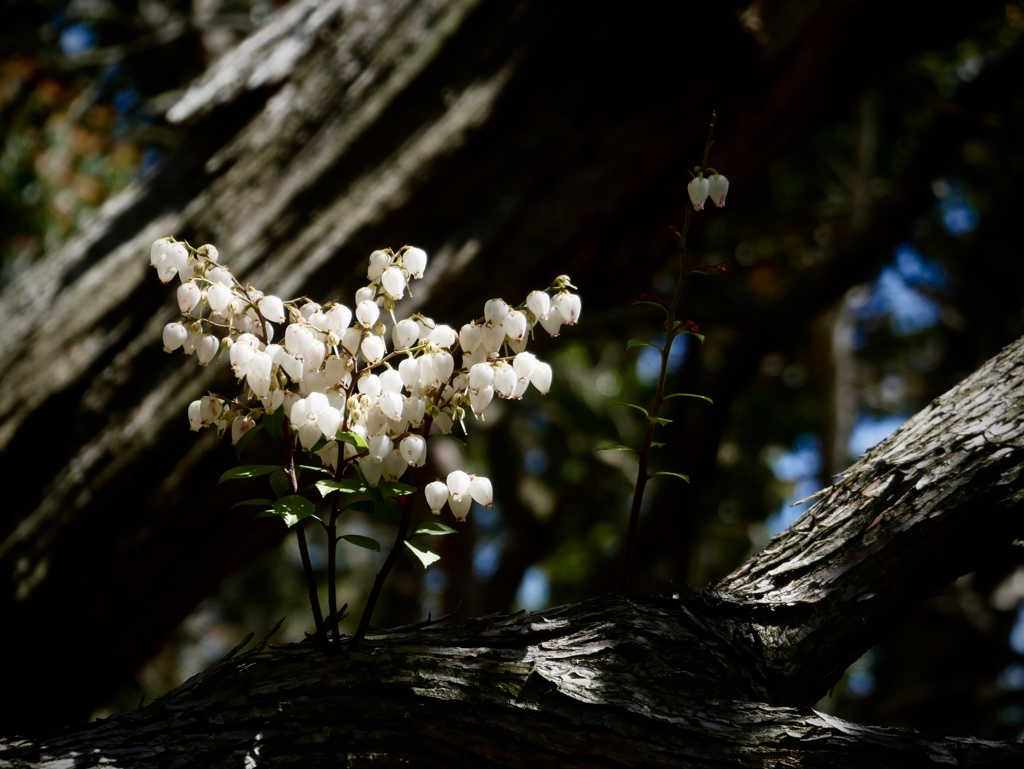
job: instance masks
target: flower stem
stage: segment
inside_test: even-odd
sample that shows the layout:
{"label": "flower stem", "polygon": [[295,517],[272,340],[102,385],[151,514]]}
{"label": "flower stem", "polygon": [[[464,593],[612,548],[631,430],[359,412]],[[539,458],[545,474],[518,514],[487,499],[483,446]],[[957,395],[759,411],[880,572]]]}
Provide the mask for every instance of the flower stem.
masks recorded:
{"label": "flower stem", "polygon": [[353,646],[360,645],[365,636],[376,604],[384,584],[406,541],[409,524],[411,520],[412,505],[415,494],[398,498],[401,517],[397,529],[394,543],[380,570],[376,576],[365,606],[363,610],[357,630],[352,640]]}
{"label": "flower stem", "polygon": [[[326,653],[328,650],[327,639],[318,594],[315,576],[312,568],[307,541],[304,530],[304,522],[300,521],[295,527],[298,546],[307,584],[308,593],[315,624],[316,635],[320,640]],[[298,478],[295,466],[294,443],[288,435],[287,419],[283,425],[288,447],[288,463],[287,472],[290,479],[293,494],[298,494]]]}

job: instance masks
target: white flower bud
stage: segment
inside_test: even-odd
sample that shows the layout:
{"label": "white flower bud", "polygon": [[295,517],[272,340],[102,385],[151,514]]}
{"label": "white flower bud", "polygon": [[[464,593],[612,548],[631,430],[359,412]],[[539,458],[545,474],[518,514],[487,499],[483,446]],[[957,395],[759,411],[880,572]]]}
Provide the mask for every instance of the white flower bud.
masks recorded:
{"label": "white flower bud", "polygon": [[494,369],[489,363],[477,363],[470,368],[469,377],[469,387],[474,390],[491,385],[494,378]]}
{"label": "white flower bud", "polygon": [[394,347],[397,350],[404,350],[408,349],[416,344],[419,338],[420,330],[419,325],[416,321],[407,318],[400,321],[395,325],[392,332]]}
{"label": "white flower bud", "polygon": [[408,271],[411,277],[418,279],[422,278],[427,262],[427,255],[425,251],[419,248],[411,247],[405,250],[402,255],[403,264]]}
{"label": "white flower bud", "polygon": [[182,323],[170,323],[165,326],[162,334],[164,351],[169,353],[183,345],[190,335]]}
{"label": "white flower bud", "polygon": [[285,323],[286,317],[282,300],[275,296],[264,296],[258,303],[259,310],[265,319],[274,323]]}
{"label": "white flower bud", "polygon": [[372,436],[368,441],[368,445],[369,455],[377,460],[382,461],[387,454],[391,452],[393,445],[391,438],[387,434]]}
{"label": "white flower bud", "polygon": [[477,349],[482,343],[482,329],[475,324],[466,324],[461,327],[459,334],[459,342],[463,353],[471,353]]}
{"label": "white flower bud", "polygon": [[538,363],[536,356],[527,352],[519,352],[513,360],[513,369],[520,380],[529,380],[532,372]]}
{"label": "white flower bud", "polygon": [[358,304],[355,311],[355,316],[364,329],[370,329],[376,322],[379,316],[380,309],[376,302],[368,299],[363,299]]}
{"label": "white flower bud", "polygon": [[727,193],[729,188],[729,183],[727,177],[714,173],[709,180],[709,194],[712,201],[716,206],[720,208],[724,207]]}
{"label": "white flower bud", "polygon": [[397,480],[405,473],[409,466],[409,464],[397,449],[391,451],[384,459],[382,464],[383,476],[389,480]]}
{"label": "white flower bud", "polygon": [[366,362],[372,365],[381,361],[387,352],[385,343],[382,337],[372,334],[368,334],[363,339],[360,345],[360,350]]}
{"label": "white flower bud", "polygon": [[381,278],[381,284],[388,296],[397,301],[403,298],[407,283],[406,278],[402,270],[396,267],[390,267],[383,271]]}
{"label": "white flower bud", "polygon": [[405,387],[412,393],[419,380],[420,374],[420,363],[415,357],[407,357],[399,363],[398,372]]}
{"label": "white flower bud", "polygon": [[422,466],[425,462],[426,456],[426,443],[423,437],[416,435],[407,435],[400,443],[400,451],[402,456],[410,467],[416,467]]}
{"label": "white flower bud", "polygon": [[180,311],[187,315],[191,313],[200,302],[202,298],[202,293],[200,288],[193,282],[187,282],[179,286],[176,292],[176,296]]}
{"label": "white flower bud", "polygon": [[534,290],[528,295],[526,303],[528,308],[536,320],[542,320],[547,317],[550,310],[551,302],[550,295],[543,291]]}
{"label": "white flower bud", "polygon": [[578,295],[567,293],[558,293],[552,301],[552,305],[558,312],[561,316],[563,322],[568,325],[576,325],[581,311],[581,301]]}
{"label": "white flower bud", "polygon": [[352,311],[346,306],[341,304],[337,304],[325,313],[327,320],[327,330],[340,338],[351,323],[352,319]]}
{"label": "white flower bud", "polygon": [[440,514],[441,509],[448,500],[448,489],[444,482],[436,480],[427,484],[424,490],[424,495],[431,512],[436,515]]}
{"label": "white flower bud", "polygon": [[454,516],[457,521],[465,521],[473,501],[467,493],[465,496],[457,500],[453,496],[449,500],[449,506]]}
{"label": "white flower bud", "polygon": [[488,508],[492,508],[493,498],[492,484],[487,477],[473,475],[471,479],[469,487],[469,493],[474,501],[483,506]]}
{"label": "white flower bud", "polygon": [[196,348],[197,357],[199,365],[204,366],[208,365],[214,358],[220,350],[220,342],[218,338],[212,335],[206,334],[201,339]]}
{"label": "white flower bud", "polygon": [[380,250],[374,250],[369,257],[369,265],[367,275],[367,279],[373,282],[378,282],[385,270],[391,263],[391,257],[386,251]]}
{"label": "white flower bud", "polygon": [[446,481],[448,490],[452,499],[456,502],[460,500],[468,493],[471,479],[469,475],[461,470],[455,470],[448,474]]}
{"label": "white flower bud", "polygon": [[695,211],[702,211],[709,194],[710,181],[701,174],[690,181],[687,186],[687,191]]}
{"label": "white flower bud", "polygon": [[431,343],[443,348],[450,349],[454,344],[457,337],[455,331],[449,326],[443,324],[435,326],[427,336],[427,340]]}
{"label": "white flower bud", "polygon": [[403,396],[399,393],[394,391],[388,391],[382,393],[378,401],[378,404],[381,411],[391,422],[397,422],[402,418],[404,402]]}
{"label": "white flower bud", "polygon": [[489,384],[478,389],[471,390],[469,396],[470,404],[475,416],[480,419],[483,419],[484,413],[494,396],[494,387]]}
{"label": "white flower bud", "polygon": [[493,383],[494,390],[501,398],[513,398],[518,382],[518,378],[513,368],[509,366],[505,363],[501,361],[495,368]]}
{"label": "white flower bud", "polygon": [[506,315],[501,324],[506,336],[510,341],[515,342],[522,341],[527,331],[528,325],[526,316],[521,312],[517,310],[510,310]]}
{"label": "white flower bud", "polygon": [[501,324],[509,310],[508,304],[501,299],[490,299],[485,303],[484,314],[487,325],[492,326],[496,326]]}
{"label": "white flower bud", "polygon": [[231,290],[226,286],[219,283],[215,283],[208,288],[206,292],[206,299],[212,312],[221,315],[233,297]]}
{"label": "white flower bud", "polygon": [[530,374],[530,382],[537,390],[543,394],[547,394],[550,389],[552,378],[552,370],[549,364],[539,361]]}

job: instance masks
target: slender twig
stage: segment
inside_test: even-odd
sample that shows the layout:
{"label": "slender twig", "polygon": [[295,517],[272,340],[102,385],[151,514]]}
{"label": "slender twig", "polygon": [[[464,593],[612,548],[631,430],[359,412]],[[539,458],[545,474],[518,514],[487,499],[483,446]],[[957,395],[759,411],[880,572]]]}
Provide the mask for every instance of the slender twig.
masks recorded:
{"label": "slender twig", "polygon": [[354,646],[360,645],[366,634],[375,606],[385,582],[407,538],[409,524],[411,520],[412,505],[415,494],[397,498],[401,516],[397,529],[394,543],[380,570],[376,576],[355,634],[352,640]]}
{"label": "slender twig", "polygon": [[329,606],[330,628],[333,640],[336,645],[340,642],[339,618],[337,608],[336,567],[338,538],[337,533],[337,521],[341,512],[340,505],[340,493],[336,493],[326,530],[328,544],[327,565],[328,599]]}
{"label": "slender twig", "polygon": [[[654,395],[641,446],[637,452],[639,460],[637,478],[631,505],[624,553],[619,582],[619,591],[624,594],[628,592],[632,568],[638,522],[646,486],[651,477],[649,469],[656,420],[666,399],[665,392],[672,347],[677,335],[676,321],[686,279],[692,270],[686,263],[686,242],[694,211],[689,205],[686,209],[682,230],[678,234],[679,268],[676,286],[671,300],[665,308],[665,340],[660,350],[661,361]],[[716,114],[712,112],[701,169],[707,166],[712,143]]]}
{"label": "slender twig", "polygon": [[[327,641],[315,577],[310,559],[308,543],[304,531],[304,521],[300,521],[295,526],[300,555],[305,575],[310,603],[314,618],[316,634],[320,639],[326,653],[328,649]],[[286,437],[288,448],[288,462],[287,473],[290,479],[293,494],[298,494],[298,478],[295,465],[294,450],[294,442]],[[284,427],[287,436],[287,420]]]}

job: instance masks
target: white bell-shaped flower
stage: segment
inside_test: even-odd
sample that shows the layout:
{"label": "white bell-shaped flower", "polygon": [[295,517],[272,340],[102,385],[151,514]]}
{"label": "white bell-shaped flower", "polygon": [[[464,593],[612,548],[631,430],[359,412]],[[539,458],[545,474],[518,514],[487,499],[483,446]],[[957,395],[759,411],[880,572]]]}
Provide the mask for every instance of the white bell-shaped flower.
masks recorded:
{"label": "white bell-shaped flower", "polygon": [[709,194],[712,201],[716,206],[720,208],[724,207],[729,187],[728,178],[716,173],[709,178]]}
{"label": "white bell-shaped flower", "polygon": [[494,367],[487,363],[477,363],[470,368],[469,377],[469,386],[471,390],[474,390],[491,385],[494,378]]}
{"label": "white bell-shaped flower", "polygon": [[410,393],[414,392],[420,376],[420,363],[418,359],[410,356],[405,358],[399,363],[398,372],[405,387]]}
{"label": "white bell-shaped flower", "polygon": [[165,325],[162,336],[164,351],[169,353],[182,346],[189,337],[189,333],[182,323],[176,322]]}
{"label": "white bell-shaped flower", "polygon": [[501,324],[507,338],[512,342],[521,342],[528,330],[528,322],[526,316],[522,312],[513,309],[507,313]]}
{"label": "white bell-shaped flower", "polygon": [[371,329],[376,322],[379,316],[380,309],[376,302],[368,299],[364,299],[358,303],[355,312],[356,319],[364,329]]}
{"label": "white bell-shaped flower", "polygon": [[690,181],[687,186],[688,195],[695,211],[701,211],[709,195],[710,189],[710,181],[701,174]]}
{"label": "white bell-shaped flower", "polygon": [[449,497],[448,487],[442,481],[436,480],[428,483],[424,489],[424,495],[427,503],[432,513],[438,515]]}
{"label": "white bell-shaped flower", "polygon": [[234,285],[234,281],[230,271],[225,266],[218,266],[208,271],[205,277],[212,283],[219,284],[231,289]]}
{"label": "white bell-shaped flower", "polygon": [[187,282],[179,286],[176,292],[176,298],[181,312],[186,315],[190,314],[199,304],[202,299],[202,290],[193,282]]}
{"label": "white bell-shaped flower", "polygon": [[404,400],[403,396],[398,392],[392,391],[385,391],[379,397],[378,404],[381,411],[391,422],[397,422],[401,419],[403,414]]}
{"label": "white bell-shaped flower", "polygon": [[372,399],[377,399],[380,395],[382,391],[382,384],[379,376],[369,373],[364,373],[356,380],[356,386],[359,393],[369,395]]}
{"label": "white bell-shaped flower", "polygon": [[506,335],[503,327],[499,324],[491,326],[484,326],[482,329],[482,338],[480,347],[488,354],[496,354],[500,349]]}
{"label": "white bell-shaped flower", "polygon": [[368,485],[373,486],[377,485],[383,474],[383,465],[381,461],[369,456],[365,456],[357,460],[361,471]]}
{"label": "white bell-shaped flower", "polygon": [[520,352],[515,357],[512,364],[514,371],[520,380],[529,380],[532,372],[538,363],[537,357],[528,352]]}
{"label": "white bell-shaped flower", "polygon": [[399,447],[402,456],[410,467],[416,467],[422,466],[425,462],[427,449],[426,442],[422,436],[416,435],[409,435],[402,439]]}
{"label": "white bell-shaped flower", "polygon": [[256,427],[257,423],[248,415],[236,417],[231,424],[231,440],[233,445],[237,445],[241,437]]}
{"label": "white bell-shaped flower", "polygon": [[468,494],[471,479],[469,475],[461,470],[455,470],[448,474],[446,481],[449,492],[453,500],[458,501]]}
{"label": "white bell-shaped flower", "polygon": [[172,242],[166,239],[155,241],[151,249],[151,263],[157,270],[159,280],[165,284],[172,280],[179,270],[183,270],[188,265],[189,257],[186,247],[181,243]]}
{"label": "white bell-shaped flower", "polygon": [[492,484],[487,477],[472,475],[469,487],[469,493],[474,501],[483,506],[488,508],[492,508],[493,498],[493,493]]}
{"label": "white bell-shaped flower", "polygon": [[543,291],[534,290],[529,293],[526,302],[528,308],[536,320],[542,320],[547,317],[550,310],[551,302],[550,295]]}
{"label": "white bell-shaped flower", "polygon": [[553,338],[559,336],[561,325],[563,325],[563,320],[560,312],[556,310],[549,312],[547,317],[540,320],[540,324],[549,334]]}
{"label": "white bell-shaped flower", "polygon": [[530,382],[537,390],[543,394],[547,394],[550,389],[552,378],[552,370],[550,365],[544,362],[537,362],[530,375]]}
{"label": "white bell-shaped flower", "polygon": [[369,257],[369,265],[367,275],[367,279],[375,283],[380,281],[382,275],[386,269],[390,266],[392,259],[390,254],[383,250],[374,250]]}
{"label": "white bell-shaped flower", "polygon": [[388,480],[398,480],[407,471],[409,464],[397,449],[394,449],[385,457],[382,463],[383,475]]}
{"label": "white bell-shaped flower", "polygon": [[473,499],[468,494],[457,500],[452,497],[449,498],[449,506],[452,511],[453,515],[457,521],[465,521],[472,505]]}
{"label": "white bell-shaped flower", "polygon": [[402,299],[407,285],[407,280],[405,275],[402,270],[396,267],[390,267],[385,269],[381,277],[381,284],[387,295],[396,301]]}
{"label": "white bell-shaped flower", "polygon": [[419,324],[414,320],[406,318],[400,321],[394,326],[392,333],[394,349],[399,350],[404,350],[408,349],[416,344],[419,338],[420,331]]}
{"label": "white bell-shaped flower", "polygon": [[368,439],[368,451],[370,456],[378,460],[382,461],[387,454],[390,453],[393,447],[393,442],[389,435],[383,434],[374,436]]}
{"label": "white bell-shaped flower", "polygon": [[449,325],[439,324],[427,335],[427,341],[441,348],[449,349],[454,345],[457,338],[456,332]]}
{"label": "white bell-shaped flower", "polygon": [[552,301],[553,308],[557,310],[566,325],[576,325],[581,311],[581,301],[578,295],[563,292],[556,295]]}
{"label": "white bell-shaped flower", "polygon": [[350,326],[353,316],[352,311],[346,306],[342,304],[336,304],[325,313],[327,321],[327,330],[337,338],[341,338],[345,331]]}
{"label": "white bell-shaped flower", "polygon": [[423,398],[417,397],[410,397],[405,399],[403,406],[403,419],[409,424],[414,427],[418,427],[422,424],[426,411],[426,404]]}
{"label": "white bell-shaped flower", "polygon": [[366,334],[360,345],[360,350],[366,362],[372,365],[380,362],[386,354],[386,346],[383,338],[374,334]]}
{"label": "white bell-shaped flower", "polygon": [[518,378],[513,368],[503,362],[499,362],[495,367],[493,386],[496,393],[503,398],[513,398],[518,382]]}
{"label": "white bell-shaped flower", "polygon": [[403,380],[399,371],[395,369],[387,369],[379,375],[382,392],[400,392],[404,384]]}
{"label": "white bell-shaped flower", "polygon": [[435,384],[440,384],[448,381],[454,370],[454,357],[446,350],[441,350],[430,357],[433,380]]}
{"label": "white bell-shaped flower", "polygon": [[508,304],[503,300],[499,298],[487,300],[484,307],[484,315],[487,326],[500,326],[509,310]]}
{"label": "white bell-shaped flower", "polygon": [[478,389],[471,390],[469,396],[470,404],[475,416],[478,418],[483,419],[484,414],[494,395],[494,387],[489,384]]}
{"label": "white bell-shaped flower", "polygon": [[[201,416],[201,403],[198,399],[189,404],[187,413],[191,431],[199,431],[203,426]],[[447,493],[447,486],[446,488],[446,495]]]}
{"label": "white bell-shaped flower", "polygon": [[208,365],[214,358],[220,350],[220,340],[216,337],[209,334],[203,335],[199,343],[196,347],[196,352],[199,365],[204,366]]}
{"label": "white bell-shaped flower", "polygon": [[418,279],[422,278],[428,259],[426,252],[422,249],[415,247],[409,247],[403,252],[402,257],[403,264],[408,271],[411,277]]}
{"label": "white bell-shaped flower", "polygon": [[459,343],[463,353],[471,353],[480,347],[482,340],[482,329],[474,323],[463,325],[459,332]]}
{"label": "white bell-shaped flower", "polygon": [[260,312],[266,320],[275,323],[285,323],[286,317],[282,300],[276,296],[268,295],[259,300],[258,307]]}
{"label": "white bell-shaped flower", "polygon": [[375,302],[375,296],[376,294],[374,286],[367,286],[357,289],[354,300],[356,306],[363,301],[368,301]]}
{"label": "white bell-shaped flower", "polygon": [[[272,361],[270,356],[265,351],[254,350],[254,354],[249,364],[246,376],[246,382],[257,398],[266,397],[269,393],[271,385]],[[231,349],[239,347],[237,345]]]}
{"label": "white bell-shaped flower", "polygon": [[222,316],[234,296],[230,289],[224,285],[219,283],[215,283],[206,290],[206,299],[212,312]]}

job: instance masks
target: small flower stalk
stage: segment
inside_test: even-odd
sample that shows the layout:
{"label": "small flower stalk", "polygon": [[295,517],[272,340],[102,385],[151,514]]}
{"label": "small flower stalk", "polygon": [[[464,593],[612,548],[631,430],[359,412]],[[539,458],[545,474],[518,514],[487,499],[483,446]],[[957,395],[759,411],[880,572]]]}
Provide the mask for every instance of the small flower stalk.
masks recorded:
{"label": "small flower stalk", "polygon": [[671,300],[666,300],[652,294],[645,295],[634,302],[634,306],[642,305],[653,306],[664,314],[664,341],[654,342],[641,339],[631,339],[627,344],[628,348],[652,346],[659,350],[661,362],[652,404],[647,408],[634,404],[622,404],[638,411],[644,416],[646,423],[642,444],[639,449],[617,444],[602,446],[598,450],[624,450],[636,453],[639,459],[637,474],[630,512],[619,582],[619,591],[626,594],[629,588],[638,522],[647,482],[658,476],[673,477],[688,482],[689,478],[681,473],[669,471],[651,471],[652,448],[659,444],[654,441],[655,428],[671,423],[671,419],[660,416],[665,404],[673,398],[696,398],[711,402],[707,397],[690,393],[671,393],[667,391],[669,365],[673,343],[679,335],[688,335],[702,342],[703,337],[697,324],[690,320],[680,320],[680,307],[683,289],[688,276],[695,272],[706,274],[716,272],[727,275],[728,271],[722,264],[689,264],[686,244],[688,231],[695,215],[704,210],[708,198],[718,208],[724,207],[729,188],[728,179],[707,165],[712,144],[716,118],[713,114],[709,128],[702,165],[694,167],[687,189],[690,205],[686,210],[682,231],[676,231],[679,259],[679,268],[676,286]]}
{"label": "small flower stalk", "polygon": [[[426,566],[438,557],[411,544],[408,532],[412,502],[421,486],[428,509],[439,516],[446,505],[457,522],[465,521],[474,502],[489,508],[493,503],[492,486],[488,478],[456,470],[444,480],[424,481],[430,435],[466,429],[467,420],[484,420],[493,399],[520,400],[531,387],[544,394],[551,388],[552,368],[526,349],[538,325],[553,337],[579,320],[582,305],[568,276],[560,276],[546,289],[532,292],[516,307],[496,298],[484,303],[482,316],[456,329],[420,314],[398,319],[394,313],[399,302],[411,293],[410,282],[422,278],[428,262],[427,252],[415,247],[375,250],[368,259],[367,284],[356,291],[351,305],[333,301],[322,305],[306,298],[287,300],[239,283],[211,244],[196,249],[170,237],[154,242],[149,259],[163,284],[179,277],[176,299],[183,318],[166,325],[161,336],[165,352],[180,350],[203,366],[226,358],[242,389],[241,396],[229,400],[210,394],[190,404],[187,417],[192,431],[211,427],[230,436],[239,451],[259,431],[285,437],[289,459],[281,466],[242,466],[224,474],[221,480],[269,474],[277,497],[261,514],[280,517],[291,527],[309,516],[321,522],[328,536],[330,615],[322,620],[302,531],[298,532],[318,633],[325,642],[327,625],[338,640],[333,571],[335,544],[341,539],[379,551],[379,543],[357,535],[337,535],[335,527],[347,504],[361,499],[399,507],[401,520],[395,543],[373,587],[355,639],[364,634],[375,600],[397,553],[407,548]],[[316,483],[301,487],[295,453],[306,454],[323,469]],[[436,522],[416,533],[447,534],[455,530]],[[331,497],[331,512],[320,515],[316,502]]]}

